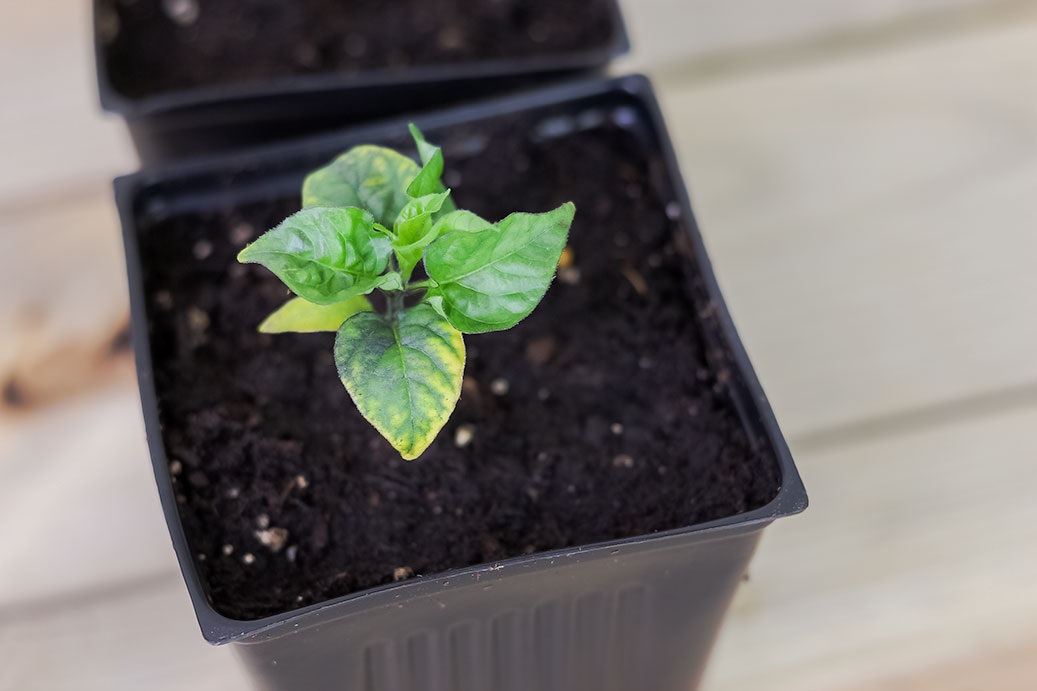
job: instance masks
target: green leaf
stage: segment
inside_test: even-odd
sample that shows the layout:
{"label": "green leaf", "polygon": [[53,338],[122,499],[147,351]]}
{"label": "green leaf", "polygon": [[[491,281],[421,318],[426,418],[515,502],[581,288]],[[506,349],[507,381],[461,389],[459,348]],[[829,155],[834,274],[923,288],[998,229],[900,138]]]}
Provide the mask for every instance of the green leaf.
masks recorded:
{"label": "green leaf", "polygon": [[335,357],[340,378],[360,412],[407,460],[415,459],[429,446],[450,416],[459,398],[465,359],[465,350],[462,335],[428,305],[419,304],[391,317],[372,312],[360,313],[347,320],[340,328],[335,344]]}
{"label": "green leaf", "polygon": [[272,271],[297,295],[313,303],[326,305],[343,301],[353,296],[369,293],[376,287],[380,274],[386,269],[391,251],[389,238],[373,230],[371,214],[358,208],[338,208],[316,207],[297,212],[273,229],[265,233],[239,253],[237,261],[262,264]]}
{"label": "green leaf", "polygon": [[431,243],[425,253],[425,266],[429,276],[437,285],[429,291],[428,298],[441,298],[440,307],[452,325],[464,333],[478,333],[508,329],[528,315],[541,300],[552,280],[575,213],[575,206],[570,202],[544,214],[513,213],[494,226],[473,232],[448,233]]}
{"label": "green leaf", "polygon": [[394,242],[393,247],[402,271],[407,270],[404,274],[408,280],[413,269],[422,258],[425,247],[446,233],[455,232],[473,232],[495,227],[491,224],[470,211],[455,211],[444,216],[416,240],[408,244],[404,244],[398,240]]}
{"label": "green leaf", "polygon": [[424,248],[438,236],[430,232],[433,227],[433,215],[441,209],[449,195],[449,191],[438,194],[432,194],[417,198],[408,203],[401,212],[394,225],[394,233],[393,248],[399,264],[401,273],[405,280],[409,280],[411,273],[421,258]]}
{"label": "green leaf", "polygon": [[440,162],[440,174],[442,171],[442,157],[441,148],[428,142],[421,131],[413,122],[408,125],[409,131],[416,144],[422,164],[426,164],[435,159],[438,155]]}
{"label": "green leaf", "polygon": [[357,313],[372,310],[372,306],[365,296],[355,296],[344,301],[328,305],[316,305],[296,296],[267,317],[260,325],[258,330],[263,333],[281,333],[290,332],[307,333],[327,331],[337,331],[345,320]]}
{"label": "green leaf", "polygon": [[495,228],[494,224],[469,211],[463,210],[459,210],[450,213],[444,216],[436,222],[436,237],[452,232],[476,232]]}
{"label": "green leaf", "polygon": [[395,271],[391,271],[382,275],[379,279],[375,287],[385,291],[403,290],[404,282],[401,274]]}
{"label": "green leaf", "polygon": [[428,195],[411,200],[401,211],[394,224],[393,234],[403,244],[411,244],[422,237],[432,225],[432,215],[441,209],[450,194],[449,190],[441,193]]}
{"label": "green leaf", "polygon": [[392,225],[399,213],[410,199],[407,193],[408,187],[421,170],[413,160],[391,149],[370,145],[356,146],[340,156],[330,164],[311,173],[305,179],[302,190],[303,206],[357,207],[369,210],[373,215],[376,222],[388,227]]}
{"label": "green leaf", "polygon": [[[407,190],[408,194],[413,197],[421,197],[431,194],[441,193],[446,189],[440,180],[444,167],[444,160],[440,147],[430,144],[416,126],[411,122],[409,129],[417,147],[423,165],[420,171],[411,182]],[[446,213],[452,211],[456,208],[451,200],[447,200],[442,211]]]}

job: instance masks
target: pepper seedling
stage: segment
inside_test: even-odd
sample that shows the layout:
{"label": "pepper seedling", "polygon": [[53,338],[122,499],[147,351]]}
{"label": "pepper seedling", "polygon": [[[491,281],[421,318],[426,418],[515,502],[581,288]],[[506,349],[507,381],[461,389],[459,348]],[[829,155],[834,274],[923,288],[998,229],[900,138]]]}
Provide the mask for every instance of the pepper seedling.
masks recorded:
{"label": "pepper seedling", "polygon": [[[441,181],[444,163],[440,148],[427,142],[415,125],[410,126],[422,165],[397,151],[373,145],[356,146],[306,177],[302,189],[303,208],[239,252],[238,261],[261,264],[277,275],[296,296],[260,323],[259,330],[266,333],[336,331],[334,355],[339,377],[360,412],[408,461],[421,456],[447,422],[459,398],[466,356],[463,335],[510,329],[532,312],[545,294],[555,273],[576,210],[571,201],[547,213],[513,213],[493,224],[471,212],[456,209]],[[384,311],[376,311],[366,296],[377,290],[384,294]],[[421,263],[425,277],[413,275]]]}

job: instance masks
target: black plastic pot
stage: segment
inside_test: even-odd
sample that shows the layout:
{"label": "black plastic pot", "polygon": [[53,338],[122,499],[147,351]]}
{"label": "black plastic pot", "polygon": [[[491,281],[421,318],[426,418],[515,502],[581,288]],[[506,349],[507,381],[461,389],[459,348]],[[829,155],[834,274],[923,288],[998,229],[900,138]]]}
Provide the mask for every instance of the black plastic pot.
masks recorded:
{"label": "black plastic pot", "polygon": [[94,49],[100,101],[104,109],[124,117],[139,156],[144,165],[290,138],[298,135],[340,128],[345,125],[402,112],[413,112],[470,99],[541,84],[545,81],[603,69],[609,61],[629,50],[629,41],[617,3],[611,0],[608,6],[612,28],[610,39],[596,47],[559,54],[414,67],[404,71],[385,69],[351,75],[328,73],[166,92],[143,98],[131,98],[118,92],[110,78],[98,27],[101,0],[94,0]]}
{"label": "black plastic pot", "polygon": [[[722,366],[729,369],[733,403],[753,444],[780,464],[780,487],[770,503],[746,513],[651,535],[548,552],[470,567],[376,588],[255,621],[237,621],[218,614],[207,598],[181,524],[158,419],[136,225],[138,218],[263,198],[295,189],[308,170],[355,143],[396,139],[405,133],[406,121],[397,120],[337,134],[120,178],[114,183],[125,239],[139,380],[151,455],[165,516],[203,634],[213,644],[233,643],[261,688],[366,691],[645,691],[686,691],[698,682],[725,612],[765,527],[775,519],[802,511],[808,499],[787,447],[719,294],[650,84],[644,77],[636,76],[610,80],[591,80],[455,109],[417,119],[428,131],[530,109],[563,108],[570,113],[607,112],[637,132],[646,149],[664,162],[658,178],[670,187],[664,193],[682,206],[696,263],[689,273],[704,309],[696,316],[713,351],[726,353]],[[553,118],[553,126],[580,120]]]}

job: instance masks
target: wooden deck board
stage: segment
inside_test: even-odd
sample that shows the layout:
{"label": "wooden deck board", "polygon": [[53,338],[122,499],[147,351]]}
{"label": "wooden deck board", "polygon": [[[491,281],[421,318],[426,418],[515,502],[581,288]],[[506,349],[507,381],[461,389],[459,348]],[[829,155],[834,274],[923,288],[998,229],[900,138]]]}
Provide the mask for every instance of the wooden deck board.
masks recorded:
{"label": "wooden deck board", "polygon": [[231,651],[225,648],[213,648],[202,640],[186,591],[177,573],[123,590],[119,596],[68,603],[27,616],[0,617],[0,689],[15,691],[144,691],[246,691],[253,688]]}
{"label": "wooden deck board", "polygon": [[127,133],[117,116],[101,116],[93,65],[90,15],[92,3],[78,0],[44,0],[5,4],[0,25],[0,80],[4,85],[4,98],[0,110],[0,151],[4,151],[0,167],[0,204],[27,199],[59,201],[66,188],[107,181],[116,174],[128,172],[137,164]]}
{"label": "wooden deck board", "polygon": [[[1031,15],[978,28],[790,61],[753,60],[751,69],[699,70],[695,61],[715,54],[799,41],[861,23],[874,27],[923,11],[1019,4],[968,0],[827,4],[812,0],[784,3],[779,17],[761,1],[631,0],[623,4],[640,50],[623,65],[659,71],[658,87],[708,245],[740,329],[796,454],[813,501],[808,514],[771,527],[728,623],[706,685],[707,691],[754,688],[841,691],[1037,687],[1037,559],[1023,547],[1035,544],[1033,391],[1037,391],[1037,275],[1030,265],[1037,252],[1037,87],[1037,21]],[[11,96],[0,110],[0,210],[6,218],[0,237],[0,384],[15,376],[35,404],[0,411],[0,689],[249,689],[230,652],[203,644],[165,532],[150,472],[129,358],[105,350],[125,321],[126,307],[118,233],[107,180],[133,167],[134,158],[120,123],[98,115],[90,70],[86,3],[57,1],[13,6],[0,26],[0,69]],[[678,9],[696,19],[689,32],[670,17]],[[918,415],[938,408],[954,415]]]}
{"label": "wooden deck board", "polygon": [[878,688],[890,680],[924,674],[964,659],[999,655],[1025,641],[1037,641],[1037,505],[1033,493],[1037,482],[1037,404],[1007,413],[816,451],[794,452],[812,500],[808,512],[769,527],[722,635],[705,689],[716,691],[755,689],[800,691]]}
{"label": "wooden deck board", "polygon": [[634,50],[615,67],[619,71],[664,69],[673,70],[694,63],[696,69],[730,61],[759,60],[767,55],[817,46],[828,48],[854,42],[862,37],[898,33],[906,29],[923,34],[986,20],[989,16],[1015,12],[1027,0],[915,0],[908,3],[895,0],[869,0],[865,2],[831,2],[827,0],[785,0],[778,7],[770,0],[621,0],[620,4],[627,22]]}
{"label": "wooden deck board", "polygon": [[[813,498],[809,512],[770,527],[723,633],[705,689],[727,691],[754,688],[831,691],[881,688],[888,682],[907,683],[968,659],[974,669],[983,657],[1019,656],[1019,643],[1037,640],[1037,554],[1026,547],[1037,543],[1037,506],[1034,502],[1037,406],[964,423],[945,425],[834,449],[797,452],[799,463]],[[0,617],[0,673],[17,682],[35,678],[46,689],[78,689],[81,679],[91,679],[100,688],[175,688],[191,679],[208,684],[209,674],[244,687],[236,667],[224,650],[210,649],[201,642],[181,579],[172,568],[119,592],[43,610]],[[1017,662],[1018,675],[1030,674],[1034,668]],[[143,622],[163,622],[148,627],[148,635],[142,635]],[[93,630],[89,640],[72,632]]]}
{"label": "wooden deck board", "polygon": [[134,379],[127,376],[110,387],[54,405],[45,414],[8,416],[0,427],[0,465],[4,477],[0,492],[0,610],[46,603],[50,597],[108,589],[113,584],[134,581],[177,570],[150,468]]}
{"label": "wooden deck board", "polygon": [[702,231],[736,322],[787,434],[796,436],[1037,383],[1037,320],[1025,316],[1037,311],[1037,274],[1031,265],[1037,253],[1037,194],[1037,20],[965,36],[914,44],[849,58],[685,84],[667,79],[659,88]]}

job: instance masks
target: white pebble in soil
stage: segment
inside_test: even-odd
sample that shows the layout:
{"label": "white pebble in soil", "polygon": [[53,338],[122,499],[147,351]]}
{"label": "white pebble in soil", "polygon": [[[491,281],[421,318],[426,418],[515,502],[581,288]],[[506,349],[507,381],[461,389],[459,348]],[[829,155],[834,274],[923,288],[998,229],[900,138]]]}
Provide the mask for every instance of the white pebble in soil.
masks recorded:
{"label": "white pebble in soil", "polygon": [[192,253],[197,260],[203,260],[209,257],[212,253],[214,248],[212,243],[208,240],[202,239],[195,243],[192,249]]}
{"label": "white pebble in soil", "polygon": [[265,529],[269,527],[270,523],[270,517],[266,514],[260,514],[256,519],[256,525],[261,529]]}
{"label": "white pebble in soil", "polygon": [[404,566],[395,568],[393,572],[393,581],[398,582],[410,578],[414,576],[413,568]]}
{"label": "white pebble in soil", "polygon": [[558,277],[561,282],[568,285],[575,285],[579,283],[581,278],[581,273],[579,268],[572,266],[567,267],[561,267],[558,271]]}
{"label": "white pebble in soil", "polygon": [[242,222],[233,226],[230,233],[231,242],[236,245],[244,245],[255,235],[255,229],[249,222]]}
{"label": "white pebble in soil", "polygon": [[611,424],[610,429],[613,435],[621,435],[624,431],[624,426],[620,423],[616,422]]}
{"label": "white pebble in soil", "polygon": [[255,536],[260,542],[260,543],[275,553],[283,549],[288,539],[289,533],[286,528],[275,527],[254,531]]}
{"label": "white pebble in soil", "polygon": [[210,326],[210,318],[207,312],[197,307],[193,306],[187,310],[187,321],[192,332],[199,333],[204,332]]}
{"label": "white pebble in soil", "polygon": [[503,396],[508,393],[510,386],[508,380],[501,378],[497,378],[491,381],[490,387],[492,394],[499,396]]}
{"label": "white pebble in soil", "polygon": [[243,554],[241,559],[242,563],[246,565],[250,565],[254,563],[256,558],[251,552]]}
{"label": "white pebble in soil", "polygon": [[437,43],[440,48],[445,51],[458,50],[464,46],[464,34],[457,28],[453,26],[447,26],[437,34]]}
{"label": "white pebble in soil", "polygon": [[200,8],[197,0],[163,0],[162,3],[163,10],[168,17],[181,26],[188,26],[196,22],[200,13]]}
{"label": "white pebble in soil", "polygon": [[470,444],[474,436],[474,426],[470,425],[460,425],[455,432],[454,443],[457,448],[463,448]]}
{"label": "white pebble in soil", "polygon": [[613,460],[613,465],[617,467],[632,468],[634,465],[634,461],[632,457],[626,454],[620,454],[615,456]]}
{"label": "white pebble in soil", "polygon": [[226,556],[231,555],[234,551],[234,546],[230,544],[225,544],[222,548],[222,553]]}

